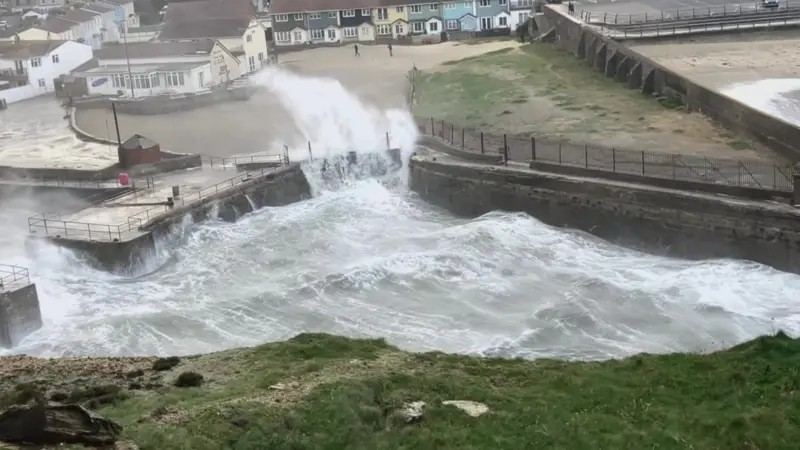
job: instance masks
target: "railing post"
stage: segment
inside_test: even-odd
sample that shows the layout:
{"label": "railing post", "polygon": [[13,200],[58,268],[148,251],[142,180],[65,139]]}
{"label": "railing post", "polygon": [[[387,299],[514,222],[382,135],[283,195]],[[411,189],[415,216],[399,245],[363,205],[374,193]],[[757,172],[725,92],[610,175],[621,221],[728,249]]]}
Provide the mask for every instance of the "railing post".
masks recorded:
{"label": "railing post", "polygon": [[91,239],[91,227],[89,223],[87,223],[87,230],[89,239]]}
{"label": "railing post", "polygon": [[444,129],[444,122],[442,119],[440,122],[440,138],[444,139],[445,138]]}
{"label": "railing post", "polygon": [[465,130],[462,126],[461,131],[461,146],[463,150],[465,147]]}
{"label": "railing post", "polygon": [[672,155],[672,170],[673,180],[677,179],[676,178],[676,155]]}
{"label": "railing post", "polygon": [[641,151],[641,157],[642,171],[642,175],[645,175],[645,152],[643,151]]}
{"label": "railing post", "polygon": [[507,136],[504,132],[503,138],[504,142],[504,164],[507,165],[508,161],[508,149],[507,140]]}
{"label": "railing post", "polygon": [[612,147],[612,172],[616,173],[616,161],[615,148]]}
{"label": "railing post", "polygon": [[562,146],[561,142],[559,142],[558,147],[559,165],[562,165]]}
{"label": "railing post", "polygon": [[484,154],[485,151],[484,146],[484,135],[482,131],[480,133],[481,154]]}
{"label": "railing post", "polygon": [[313,157],[311,145],[310,140],[308,142],[309,160],[312,161],[313,161]]}
{"label": "railing post", "polygon": [[776,181],[776,177],[777,167],[774,163],[773,166],[773,190],[777,190]]}
{"label": "railing post", "polygon": [[536,152],[535,137],[531,136],[531,152],[532,160],[535,161],[536,159]]}
{"label": "railing post", "polygon": [[435,124],[434,119],[432,116],[430,120],[431,122],[431,135],[434,136],[435,134]]}
{"label": "railing post", "polygon": [[391,149],[390,140],[389,132],[388,131],[385,133],[386,141],[387,150]]}
{"label": "railing post", "polygon": [[108,233],[109,241],[111,241],[113,240],[112,236],[111,227],[110,225],[107,225],[107,229]]}
{"label": "railing post", "polygon": [[45,234],[47,237],[48,233],[47,220],[45,217],[43,220],[44,224]]}
{"label": "railing post", "polygon": [[584,154],[585,158],[585,168],[588,169],[588,144],[585,144]]}
{"label": "railing post", "polygon": [[453,144],[454,140],[454,125],[451,123],[450,143]]}

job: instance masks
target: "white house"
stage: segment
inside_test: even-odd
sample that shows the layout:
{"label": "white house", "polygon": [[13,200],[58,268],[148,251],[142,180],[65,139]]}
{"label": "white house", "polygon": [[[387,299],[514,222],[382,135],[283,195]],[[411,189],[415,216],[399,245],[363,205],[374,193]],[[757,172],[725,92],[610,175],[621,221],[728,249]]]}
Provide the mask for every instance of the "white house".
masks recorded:
{"label": "white house", "polygon": [[99,49],[103,41],[103,36],[102,32],[103,26],[102,16],[98,13],[86,10],[78,9],[69,10],[65,15],[57,18],[74,24],[72,29],[74,34],[78,40],[91,45],[95,49]]}
{"label": "white house", "polygon": [[126,57],[125,45],[108,45],[95,53],[97,66],[72,74],[85,78],[89,95],[119,95],[130,97],[132,88],[134,97],[139,98],[149,96],[206,92],[214,86],[227,83],[241,76],[239,71],[240,61],[219,42],[212,39],[192,42],[145,42],[128,44]]}
{"label": "white house", "polygon": [[[266,37],[266,30],[257,16],[251,0],[193,0],[195,1],[170,3],[164,18],[164,23],[157,39],[164,42],[187,41],[202,39],[211,39],[218,40],[235,55],[240,55],[243,73],[249,73],[259,70],[269,59]],[[303,30],[303,39],[308,38]]]}
{"label": "white house", "polygon": [[54,79],[69,72],[93,58],[93,52],[91,46],[73,41],[32,41],[0,42],[0,97],[11,103],[54,91]]}
{"label": "white house", "polygon": [[365,22],[358,27],[358,39],[363,42],[365,41],[370,42],[370,41],[374,42],[375,38],[375,28],[372,24]]}
{"label": "white house", "polygon": [[45,12],[50,9],[63,7],[66,3],[66,0],[11,0],[11,12],[21,12],[25,10],[35,10],[39,12]]}
{"label": "white house", "polygon": [[110,8],[114,10],[115,20],[118,24],[124,22],[124,26],[131,28],[136,28],[140,26],[139,18],[135,11],[133,0],[95,0],[93,4]]}
{"label": "white house", "polygon": [[437,34],[443,32],[443,23],[441,19],[435,17],[428,19],[425,23],[425,32],[428,34]]}
{"label": "white house", "polygon": [[102,42],[120,42],[120,27],[115,22],[115,9],[110,7],[94,3],[87,3],[80,7],[81,10],[92,12],[98,14],[100,18],[101,27],[100,28]]}

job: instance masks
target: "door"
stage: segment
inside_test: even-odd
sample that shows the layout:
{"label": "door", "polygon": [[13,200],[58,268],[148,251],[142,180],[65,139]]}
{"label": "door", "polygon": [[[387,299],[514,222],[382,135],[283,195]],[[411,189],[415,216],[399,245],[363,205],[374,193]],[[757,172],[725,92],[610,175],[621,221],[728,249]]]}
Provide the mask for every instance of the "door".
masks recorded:
{"label": "door", "polygon": [[328,29],[327,32],[327,39],[331,41],[334,41],[336,38],[336,33],[334,29]]}
{"label": "door", "polygon": [[488,30],[492,29],[492,17],[482,17],[481,20],[481,30]]}

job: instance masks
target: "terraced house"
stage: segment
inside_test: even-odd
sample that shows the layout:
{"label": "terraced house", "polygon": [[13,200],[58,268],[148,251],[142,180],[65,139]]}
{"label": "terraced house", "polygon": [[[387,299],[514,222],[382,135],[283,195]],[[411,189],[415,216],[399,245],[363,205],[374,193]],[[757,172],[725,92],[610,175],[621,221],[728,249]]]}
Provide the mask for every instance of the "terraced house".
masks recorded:
{"label": "terraced house", "polygon": [[441,33],[472,32],[511,27],[509,0],[476,0],[437,2],[426,0],[271,0],[270,11],[275,42],[279,46],[311,44],[383,41],[413,35],[432,35]]}

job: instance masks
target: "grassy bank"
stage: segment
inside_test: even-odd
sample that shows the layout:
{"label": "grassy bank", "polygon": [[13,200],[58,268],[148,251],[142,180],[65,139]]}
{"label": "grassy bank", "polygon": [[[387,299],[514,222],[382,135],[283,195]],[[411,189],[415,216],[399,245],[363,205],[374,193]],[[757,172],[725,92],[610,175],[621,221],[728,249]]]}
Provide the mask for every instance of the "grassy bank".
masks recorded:
{"label": "grassy bank", "polygon": [[[124,359],[64,360],[40,364],[34,359],[2,360],[3,403],[12,403],[25,391],[47,390],[46,396],[63,395],[85,402],[124,426],[124,435],[144,449],[399,449],[514,449],[547,448],[580,449],[795,449],[800,439],[800,342],[778,332],[714,354],[641,355],[623,360],[587,363],[546,360],[531,361],[478,358],[437,353],[415,354],[401,351],[378,340],[355,340],[327,335],[305,334],[281,343],[156,363],[160,371],[153,370],[154,358]],[[445,400],[469,400],[485,404],[490,412],[474,418],[454,406],[442,405]],[[425,401],[423,419],[408,425],[402,412],[407,402]],[[202,374],[204,382],[198,387],[175,387],[178,376],[186,371]]]}
{"label": "grassy bank", "polygon": [[655,99],[599,73],[585,62],[555,45],[536,43],[512,49],[506,49],[447,63],[438,70],[422,74],[418,79],[415,115],[441,119],[488,132],[528,135],[628,149],[702,154],[719,157],[773,157],[773,153],[748,137],[722,127],[699,114],[687,114],[681,105],[669,99]]}

